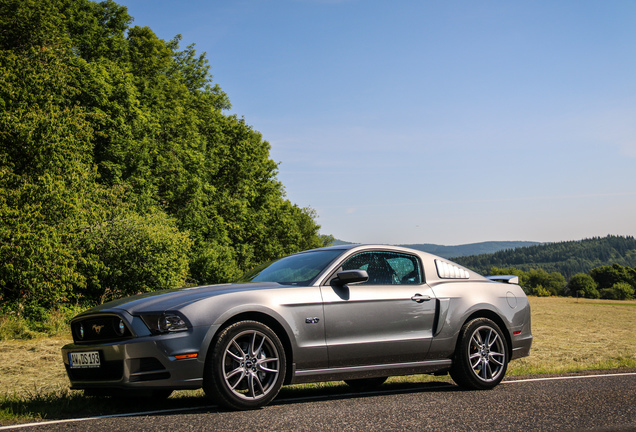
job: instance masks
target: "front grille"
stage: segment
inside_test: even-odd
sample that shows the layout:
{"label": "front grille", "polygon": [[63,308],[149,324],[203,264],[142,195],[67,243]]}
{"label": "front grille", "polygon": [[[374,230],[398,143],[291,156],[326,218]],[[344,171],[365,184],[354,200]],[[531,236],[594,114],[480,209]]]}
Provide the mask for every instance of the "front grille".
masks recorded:
{"label": "front grille", "polygon": [[71,381],[103,381],[120,380],[123,376],[123,371],[124,369],[122,360],[118,360],[114,361],[103,361],[99,368],[70,368],[68,364],[66,366],[68,375]]}
{"label": "front grille", "polygon": [[[80,318],[72,322],[71,326],[74,342],[78,343],[101,342],[123,340],[133,336],[129,329],[126,322],[116,315],[97,315]],[[123,329],[119,326],[123,323]]]}

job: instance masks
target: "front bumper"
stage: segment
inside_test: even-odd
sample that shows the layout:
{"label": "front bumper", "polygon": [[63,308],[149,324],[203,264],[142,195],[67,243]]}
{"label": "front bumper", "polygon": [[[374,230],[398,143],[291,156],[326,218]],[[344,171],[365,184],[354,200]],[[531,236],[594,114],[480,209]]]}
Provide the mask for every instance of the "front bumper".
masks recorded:
{"label": "front bumper", "polygon": [[[108,389],[112,388],[145,390],[162,389],[196,389],[201,387],[206,353],[200,351],[208,329],[195,328],[184,332],[160,335],[148,335],[115,342],[81,344],[75,343],[66,345],[62,349],[63,359],[72,389]],[[71,368],[69,353],[98,352],[100,359],[100,367]],[[176,355],[197,354],[197,358],[177,359]]]}
{"label": "front bumper", "polygon": [[518,359],[524,357],[529,356],[533,339],[533,337],[530,333],[530,335],[525,335],[522,337],[516,338],[513,343],[513,349],[512,353],[511,360]]}

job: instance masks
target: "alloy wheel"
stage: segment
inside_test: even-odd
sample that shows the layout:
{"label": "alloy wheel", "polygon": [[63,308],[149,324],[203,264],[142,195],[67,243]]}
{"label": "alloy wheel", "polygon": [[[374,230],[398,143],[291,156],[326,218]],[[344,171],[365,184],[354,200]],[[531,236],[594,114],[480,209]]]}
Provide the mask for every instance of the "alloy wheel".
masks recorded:
{"label": "alloy wheel", "polygon": [[476,377],[485,382],[491,382],[497,380],[504,369],[506,360],[505,343],[496,330],[489,326],[485,325],[477,328],[471,335],[469,353],[469,360],[472,370]]}
{"label": "alloy wheel", "polygon": [[231,390],[236,397],[247,400],[257,400],[267,396],[270,391],[275,388],[280,371],[279,353],[273,341],[262,332],[255,330],[246,330],[233,337],[226,346],[223,356],[223,375],[227,388]]}

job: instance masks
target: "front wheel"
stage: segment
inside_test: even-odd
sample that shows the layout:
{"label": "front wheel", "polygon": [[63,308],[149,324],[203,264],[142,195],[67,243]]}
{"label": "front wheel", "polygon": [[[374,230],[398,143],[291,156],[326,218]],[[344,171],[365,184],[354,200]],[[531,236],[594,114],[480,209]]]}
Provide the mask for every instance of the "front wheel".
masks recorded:
{"label": "front wheel", "polygon": [[231,325],[221,331],[206,360],[203,387],[206,394],[214,399],[223,406],[234,409],[254,409],[262,407],[272,401],[280,390],[284,382],[286,367],[286,361],[284,349],[277,335],[268,327],[260,322],[252,321],[242,321]]}
{"label": "front wheel", "polygon": [[500,383],[506,373],[509,355],[506,340],[498,325],[491,320],[484,318],[477,318],[465,324],[460,333],[460,337],[455,355],[454,363],[449,374],[457,384],[468,389],[491,389]]}

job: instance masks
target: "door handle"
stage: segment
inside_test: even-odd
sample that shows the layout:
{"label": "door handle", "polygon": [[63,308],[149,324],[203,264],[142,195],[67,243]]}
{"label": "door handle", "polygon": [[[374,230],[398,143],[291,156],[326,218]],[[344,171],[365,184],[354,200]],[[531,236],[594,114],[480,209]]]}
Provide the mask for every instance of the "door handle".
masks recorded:
{"label": "door handle", "polygon": [[411,301],[412,300],[418,303],[421,303],[425,301],[430,301],[431,299],[431,297],[427,295],[422,295],[418,293],[411,297]]}

